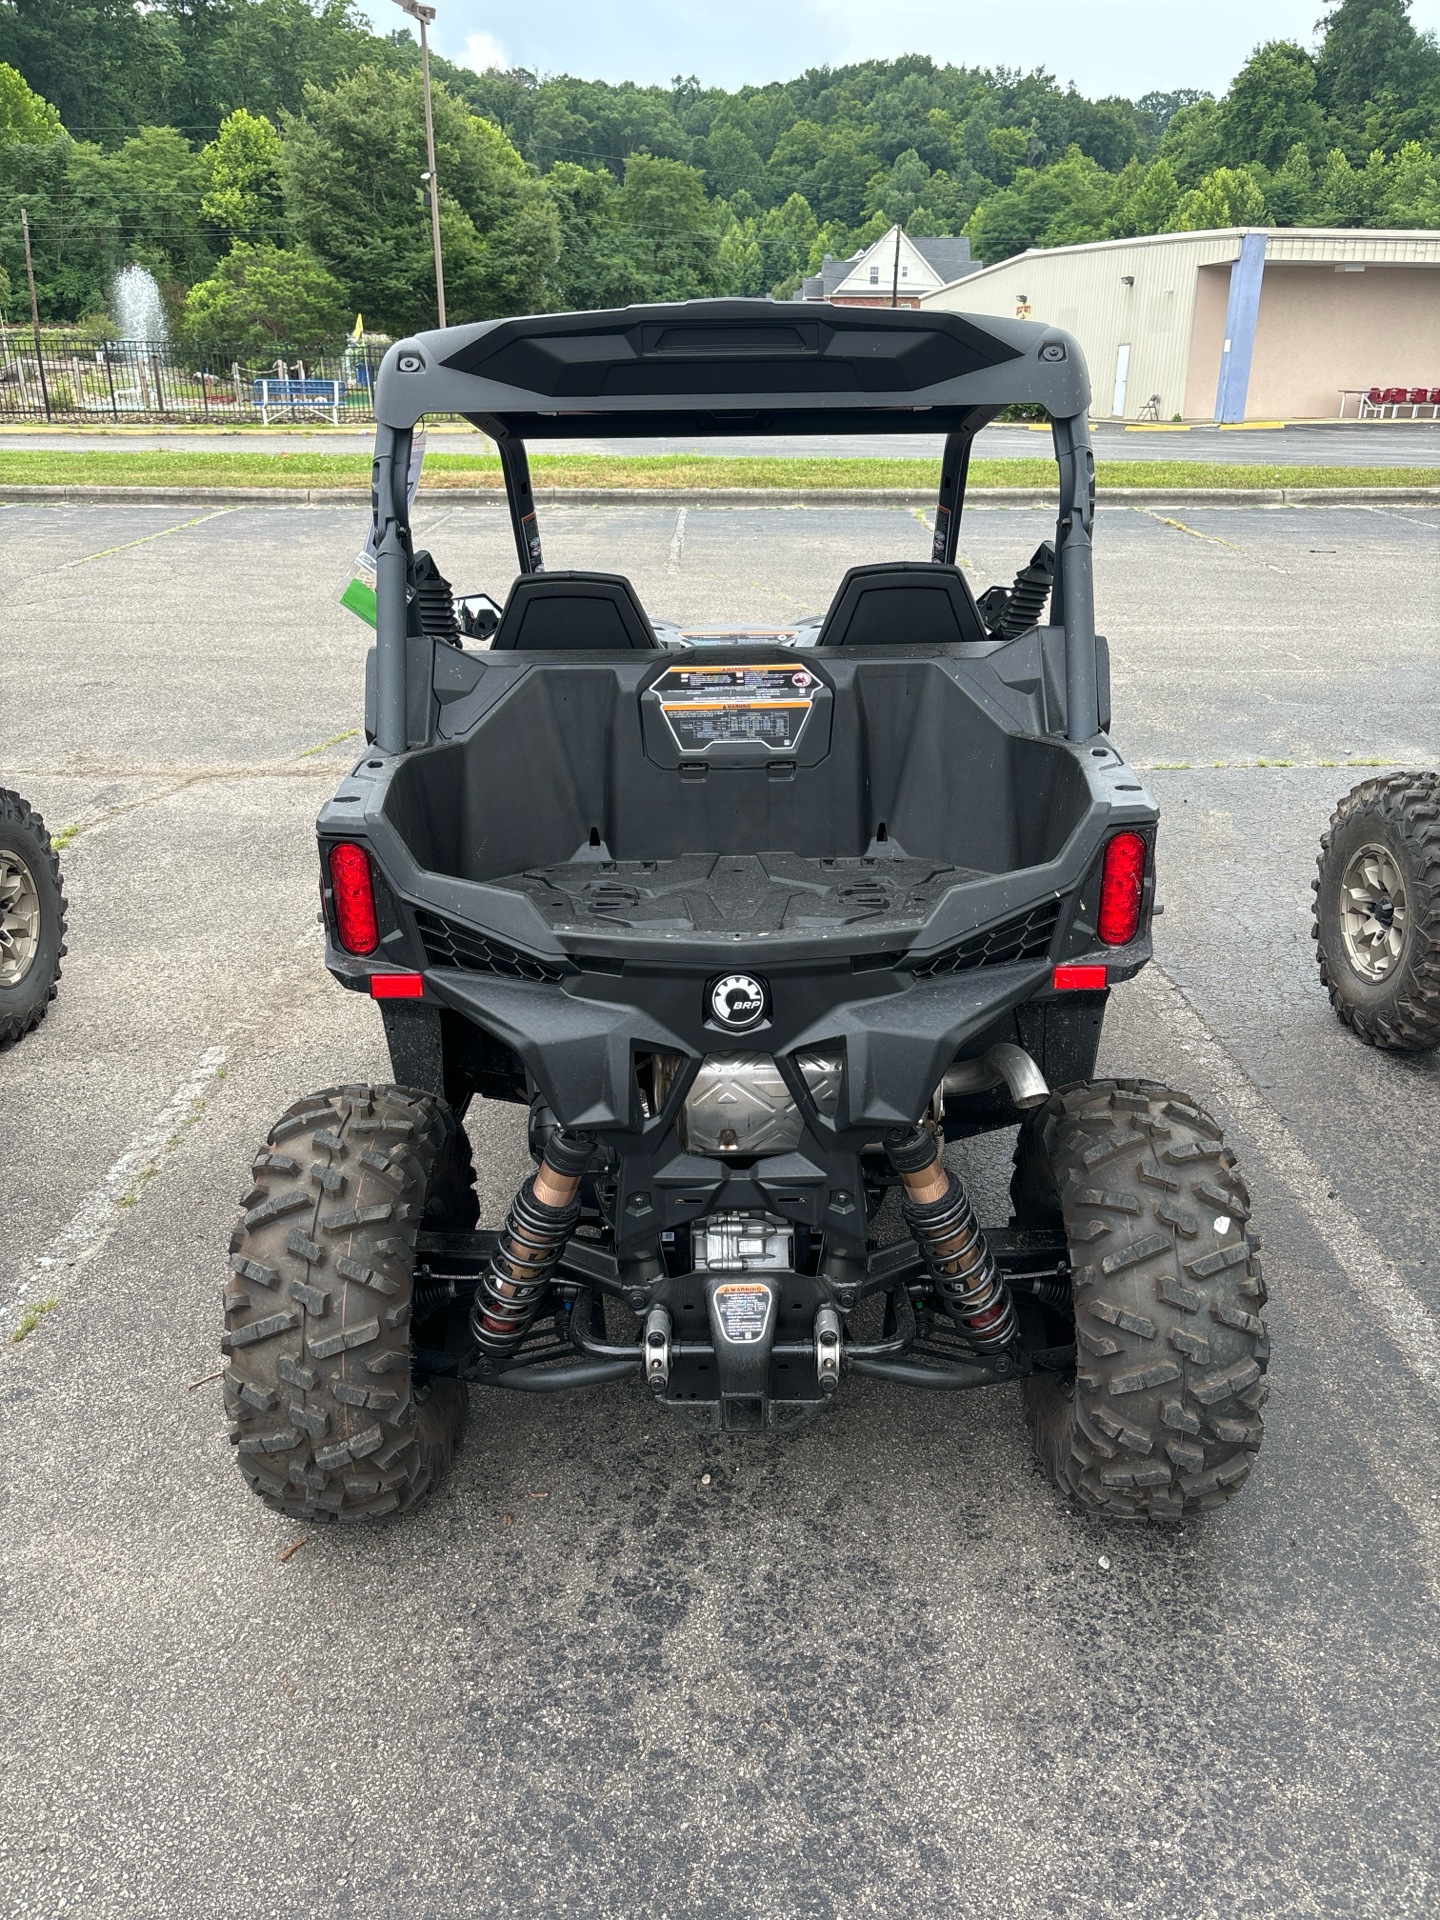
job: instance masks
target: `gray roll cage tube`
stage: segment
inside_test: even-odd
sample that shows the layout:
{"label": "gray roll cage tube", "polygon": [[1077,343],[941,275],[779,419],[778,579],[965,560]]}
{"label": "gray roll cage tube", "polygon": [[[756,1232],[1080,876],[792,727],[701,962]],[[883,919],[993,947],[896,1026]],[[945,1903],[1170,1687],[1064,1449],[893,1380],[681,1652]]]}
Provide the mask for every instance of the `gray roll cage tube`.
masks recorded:
{"label": "gray roll cage tube", "polygon": [[[525,441],[565,437],[640,438],[675,430],[714,436],[807,432],[946,433],[931,559],[954,564],[973,437],[1006,405],[1026,402],[1047,407],[1060,473],[1051,623],[1064,628],[1068,740],[1081,745],[1100,732],[1092,563],[1094,465],[1087,420],[1090,389],[1083,358],[1072,335],[1040,323],[917,310],[838,308],[819,314],[791,303],[727,299],[486,322],[417,334],[390,347],[375,385],[376,439],[371,482],[376,554],[377,748],[393,756],[409,749],[408,676],[419,667],[407,644],[412,547],[406,494],[413,429],[428,414],[459,414],[493,438],[498,448],[521,573],[544,570]],[[819,368],[837,339],[861,371],[868,334],[882,352],[889,339],[936,350],[994,351],[999,362],[901,391],[838,394],[812,390],[736,392],[745,365],[762,359],[777,333],[801,342],[781,363]],[[464,370],[456,360],[542,355],[569,348],[572,366],[603,361],[607,339],[630,391],[585,395],[582,404],[556,407],[556,395]],[[710,390],[676,391],[676,372],[686,364],[711,376]],[[709,330],[700,344],[684,355],[668,344]]]}

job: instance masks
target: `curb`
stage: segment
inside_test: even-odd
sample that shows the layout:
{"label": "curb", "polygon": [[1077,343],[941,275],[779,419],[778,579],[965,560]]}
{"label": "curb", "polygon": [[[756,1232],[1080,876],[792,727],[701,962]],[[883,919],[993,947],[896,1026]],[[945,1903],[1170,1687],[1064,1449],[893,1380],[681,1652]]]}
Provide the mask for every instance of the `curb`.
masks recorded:
{"label": "curb", "polygon": [[[535,501],[555,505],[642,506],[646,505],[795,508],[834,506],[934,507],[933,489],[536,488]],[[0,486],[0,504],[44,503],[189,506],[255,505],[369,507],[369,488],[206,487],[35,485]],[[1439,486],[1250,489],[1198,488],[1098,488],[1097,504],[1122,506],[1433,505],[1440,503]],[[425,506],[504,506],[506,497],[500,487],[422,487],[416,503]],[[1055,490],[1037,487],[972,488],[965,497],[971,505],[1054,507]]]}

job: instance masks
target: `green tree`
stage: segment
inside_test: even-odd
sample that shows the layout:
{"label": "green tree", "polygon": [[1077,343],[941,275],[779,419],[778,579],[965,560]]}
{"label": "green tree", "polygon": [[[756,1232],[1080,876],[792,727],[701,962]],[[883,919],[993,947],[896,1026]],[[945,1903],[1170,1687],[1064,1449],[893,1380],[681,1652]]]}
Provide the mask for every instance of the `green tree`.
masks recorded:
{"label": "green tree", "polygon": [[744,297],[759,297],[767,291],[764,259],[758,237],[758,222],[755,218],[733,219],[721,239],[717,255],[722,282],[726,291]]}
{"label": "green tree", "polygon": [[1386,93],[1401,104],[1410,104],[1440,72],[1440,58],[1433,36],[1418,34],[1409,17],[1409,0],[1344,0],[1323,16],[1324,35],[1317,64],[1318,91],[1322,103],[1333,113],[1358,125],[1367,103],[1379,101]]}
{"label": "green tree", "polygon": [[613,175],[604,167],[587,168],[570,162],[557,162],[544,180],[558,213],[558,254],[549,282],[549,304],[561,310],[621,307],[637,297],[638,270],[625,245],[619,226],[618,187]]}
{"label": "green tree", "polygon": [[1223,162],[1225,143],[1224,122],[1219,104],[1207,96],[1189,106],[1179,109],[1172,117],[1160,142],[1159,153],[1173,168],[1179,187],[1186,191]]}
{"label": "green tree", "polygon": [[183,311],[182,338],[199,352],[227,348],[263,353],[281,346],[311,347],[334,343],[345,331],[349,311],[344,287],[307,253],[238,241],[220,262],[213,277],[191,287]]}
{"label": "green tree", "polygon": [[[303,115],[285,115],[282,126],[282,162],[287,206],[297,236],[344,287],[349,303],[387,331],[401,333],[436,323],[430,223],[422,201],[422,174],[426,169],[423,105],[418,75],[363,67],[331,89],[308,88]],[[436,87],[433,102],[448,317],[453,322],[545,309],[558,248],[559,219],[556,204],[496,126],[473,115],[444,88]]]}
{"label": "green tree", "polygon": [[1352,167],[1343,149],[1334,148],[1327,155],[1316,175],[1311,206],[1310,224],[1331,227],[1357,227],[1364,224],[1364,171]]}
{"label": "green tree", "polygon": [[824,208],[825,217],[855,223],[865,218],[866,186],[880,165],[868,130],[848,124],[825,126],[804,118],[791,125],[778,139],[767,166],[770,197],[775,204],[799,192],[813,209]]}
{"label": "green tree", "polygon": [[0,64],[0,150],[18,140],[43,142],[55,138],[63,131],[59,113],[49,102],[30,88],[17,70],[8,64]]}
{"label": "green tree", "polygon": [[1384,224],[1400,228],[1440,228],[1440,156],[1414,141],[1404,145],[1387,163],[1387,175]]}
{"label": "green tree", "polygon": [[706,197],[703,179],[698,170],[676,160],[633,153],[626,162],[624,181],[617,197],[619,222],[630,256],[635,262],[645,299],[678,300],[721,292],[725,286],[717,255],[721,236],[719,214]]}
{"label": "green tree", "polygon": [[1268,168],[1277,167],[1298,141],[1315,158],[1324,151],[1323,114],[1317,100],[1315,63],[1304,49],[1292,42],[1274,41],[1257,48],[1237,75],[1221,108],[1222,135],[1228,160],[1235,165],[1256,161]]}
{"label": "green tree", "polygon": [[798,285],[819,229],[808,202],[797,193],[789,196],[781,207],[768,210],[759,221],[757,238],[761,259],[760,290],[784,291],[784,298]]}
{"label": "green tree", "polygon": [[1068,245],[1107,237],[1117,213],[1117,178],[1072,146],[1063,159],[1044,169],[1020,169],[1012,185],[981,200],[967,226],[974,256],[990,265],[1030,248]]}
{"label": "green tree", "polygon": [[1249,171],[1221,167],[1211,172],[1180,200],[1172,225],[1172,231],[1191,231],[1260,225],[1266,222],[1267,211],[1264,192]]}
{"label": "green tree", "polygon": [[269,239],[272,243],[284,224],[280,138],[269,120],[239,108],[222,121],[215,140],[203,148],[198,161],[203,190],[200,205],[201,214],[232,238]]}
{"label": "green tree", "polygon": [[1315,171],[1305,144],[1297,141],[1290,150],[1281,166],[1269,178],[1266,195],[1271,223],[1282,227],[1295,227],[1307,224],[1315,198]]}
{"label": "green tree", "polygon": [[873,176],[867,185],[866,196],[867,210],[883,212],[889,224],[908,224],[916,208],[924,200],[932,178],[931,169],[913,147],[899,154],[888,169]]}
{"label": "green tree", "polygon": [[1004,186],[1013,181],[1017,172],[1034,161],[1036,144],[1033,130],[1026,128],[1006,126],[986,129],[985,142],[993,157],[993,172],[991,177]]}
{"label": "green tree", "polygon": [[1167,159],[1157,156],[1138,176],[1124,197],[1114,223],[1114,232],[1119,237],[1156,234],[1169,231],[1181,198],[1173,169]]}
{"label": "green tree", "polygon": [[198,218],[201,189],[200,159],[183,136],[173,128],[146,126],[108,155],[82,146],[76,149],[76,165],[88,165],[104,183],[123,241],[127,259],[145,265],[161,280],[183,288],[208,269],[215,251]]}
{"label": "green tree", "polygon": [[714,127],[704,142],[704,172],[711,191],[728,200],[738,191],[744,190],[757,195],[765,191],[765,165],[748,131],[730,120],[724,120]]}

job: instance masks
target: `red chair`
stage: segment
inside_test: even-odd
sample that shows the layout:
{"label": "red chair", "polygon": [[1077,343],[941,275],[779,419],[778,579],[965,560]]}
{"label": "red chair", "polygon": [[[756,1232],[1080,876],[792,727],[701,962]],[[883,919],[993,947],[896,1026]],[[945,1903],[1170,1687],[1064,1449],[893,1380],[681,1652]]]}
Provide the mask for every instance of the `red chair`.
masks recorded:
{"label": "red chair", "polygon": [[1365,418],[1372,414],[1378,414],[1381,410],[1383,396],[1382,391],[1378,386],[1372,386],[1360,399],[1358,410],[1358,417]]}

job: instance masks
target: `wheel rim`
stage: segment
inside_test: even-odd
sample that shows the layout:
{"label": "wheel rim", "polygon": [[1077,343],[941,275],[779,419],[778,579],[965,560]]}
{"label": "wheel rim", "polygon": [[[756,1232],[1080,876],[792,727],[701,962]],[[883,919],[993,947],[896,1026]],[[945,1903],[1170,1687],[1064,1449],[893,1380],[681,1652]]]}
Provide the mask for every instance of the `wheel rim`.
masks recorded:
{"label": "wheel rim", "polygon": [[12,850],[0,848],[0,987],[15,987],[31,968],[40,943],[40,902],[33,875],[24,861]]}
{"label": "wheel rim", "polygon": [[1351,858],[1342,877],[1339,905],[1340,928],[1348,961],[1357,975],[1374,984],[1388,979],[1404,950],[1408,925],[1408,905],[1404,877],[1391,852],[1381,845],[1366,845]]}

